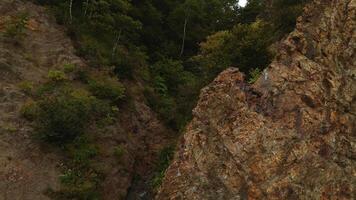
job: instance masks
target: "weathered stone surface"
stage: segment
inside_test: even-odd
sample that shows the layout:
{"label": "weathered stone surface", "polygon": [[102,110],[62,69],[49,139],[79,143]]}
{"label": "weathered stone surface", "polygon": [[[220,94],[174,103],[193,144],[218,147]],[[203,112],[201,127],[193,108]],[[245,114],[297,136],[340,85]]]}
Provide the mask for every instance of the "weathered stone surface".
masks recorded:
{"label": "weathered stone surface", "polygon": [[305,8],[303,16],[299,18],[296,30],[280,45],[277,57],[256,83],[251,86],[243,82],[243,76],[237,69],[231,68],[223,72],[208,86],[202,90],[198,104],[193,113],[194,117],[181,140],[174,161],[166,172],[165,179],[156,199],[210,199],[214,200],[227,199],[354,199],[356,180],[356,138],[356,65],[355,46],[356,0],[316,0]]}

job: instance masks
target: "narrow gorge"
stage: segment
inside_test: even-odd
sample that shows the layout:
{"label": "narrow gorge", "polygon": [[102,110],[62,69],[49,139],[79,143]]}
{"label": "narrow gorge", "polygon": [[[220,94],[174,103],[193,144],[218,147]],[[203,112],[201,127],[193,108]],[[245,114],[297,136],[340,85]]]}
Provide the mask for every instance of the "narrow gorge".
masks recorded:
{"label": "narrow gorge", "polygon": [[152,199],[161,200],[298,200],[350,200],[355,199],[356,171],[356,0],[250,0],[246,1],[230,0],[0,0],[0,200],[148,200]]}

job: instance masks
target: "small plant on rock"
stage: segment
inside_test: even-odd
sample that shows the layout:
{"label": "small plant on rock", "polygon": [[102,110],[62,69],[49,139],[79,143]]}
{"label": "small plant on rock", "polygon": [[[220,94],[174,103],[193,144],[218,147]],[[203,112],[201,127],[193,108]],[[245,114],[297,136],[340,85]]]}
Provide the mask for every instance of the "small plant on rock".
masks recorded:
{"label": "small plant on rock", "polygon": [[121,145],[114,148],[114,154],[117,158],[118,159],[120,160],[124,154],[125,151],[123,147]]}
{"label": "small plant on rock", "polygon": [[261,74],[262,73],[260,69],[258,68],[254,68],[256,69],[251,70],[249,74],[250,76],[249,81],[248,79],[248,83],[252,84],[257,81]]}
{"label": "small plant on rock", "polygon": [[28,95],[32,93],[33,87],[33,83],[28,81],[22,81],[24,82],[20,82],[18,85],[18,86],[20,89],[22,91],[26,94]]}
{"label": "small plant on rock", "polygon": [[38,107],[36,103],[32,101],[29,101],[25,103],[21,108],[20,112],[23,117],[28,120],[31,121],[35,120],[37,118],[39,111]]}
{"label": "small plant on rock", "polygon": [[56,70],[50,70],[48,74],[48,77],[51,81],[56,82],[61,82],[65,80],[66,80],[66,74],[65,76],[64,72]]}
{"label": "small plant on rock", "polygon": [[5,36],[14,39],[20,39],[24,36],[25,32],[26,25],[28,20],[28,14],[26,13],[21,13],[18,15],[7,24],[5,32]]}
{"label": "small plant on rock", "polygon": [[172,146],[168,146],[161,150],[159,157],[159,161],[156,167],[156,172],[154,177],[153,178],[151,183],[154,188],[158,188],[161,184],[163,180],[166,169],[168,168],[170,163],[173,158],[174,154],[174,147]]}
{"label": "small plant on rock", "polygon": [[66,64],[64,64],[63,69],[65,73],[70,73],[75,71],[76,67],[74,64],[68,63]]}

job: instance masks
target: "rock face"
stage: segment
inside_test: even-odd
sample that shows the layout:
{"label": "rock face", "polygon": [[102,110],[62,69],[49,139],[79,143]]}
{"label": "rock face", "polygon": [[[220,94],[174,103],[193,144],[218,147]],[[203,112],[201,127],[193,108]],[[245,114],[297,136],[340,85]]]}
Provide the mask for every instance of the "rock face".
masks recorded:
{"label": "rock face", "polygon": [[355,51],[356,40],[356,0],[315,0],[305,8],[303,16],[299,18],[296,30],[289,35],[285,41],[280,44],[276,58],[273,62],[263,73],[258,81],[252,85],[244,84],[244,77],[237,69],[231,68],[223,72],[208,86],[202,90],[198,104],[193,112],[194,116],[179,144],[179,149],[172,164],[167,171],[163,184],[155,199],[210,199],[214,200],[227,199],[355,199],[356,167],[356,59]]}

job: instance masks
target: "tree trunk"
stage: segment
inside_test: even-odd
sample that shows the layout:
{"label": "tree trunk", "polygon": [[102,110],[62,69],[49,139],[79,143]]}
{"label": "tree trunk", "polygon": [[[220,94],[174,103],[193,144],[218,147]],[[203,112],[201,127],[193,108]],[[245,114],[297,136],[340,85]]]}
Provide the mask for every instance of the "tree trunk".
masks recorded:
{"label": "tree trunk", "polygon": [[187,22],[188,20],[186,16],[184,24],[183,36],[181,48],[180,55],[180,57],[183,55],[185,46],[186,30]]}
{"label": "tree trunk", "polygon": [[72,12],[73,0],[70,0],[69,10],[70,18],[70,23],[72,23]]}
{"label": "tree trunk", "polygon": [[112,58],[113,58],[116,51],[117,47],[118,46],[122,31],[121,28],[119,32],[119,33],[113,47],[112,52]]}
{"label": "tree trunk", "polygon": [[86,0],[86,5],[84,13],[85,17],[86,16],[89,5],[89,0]]}

